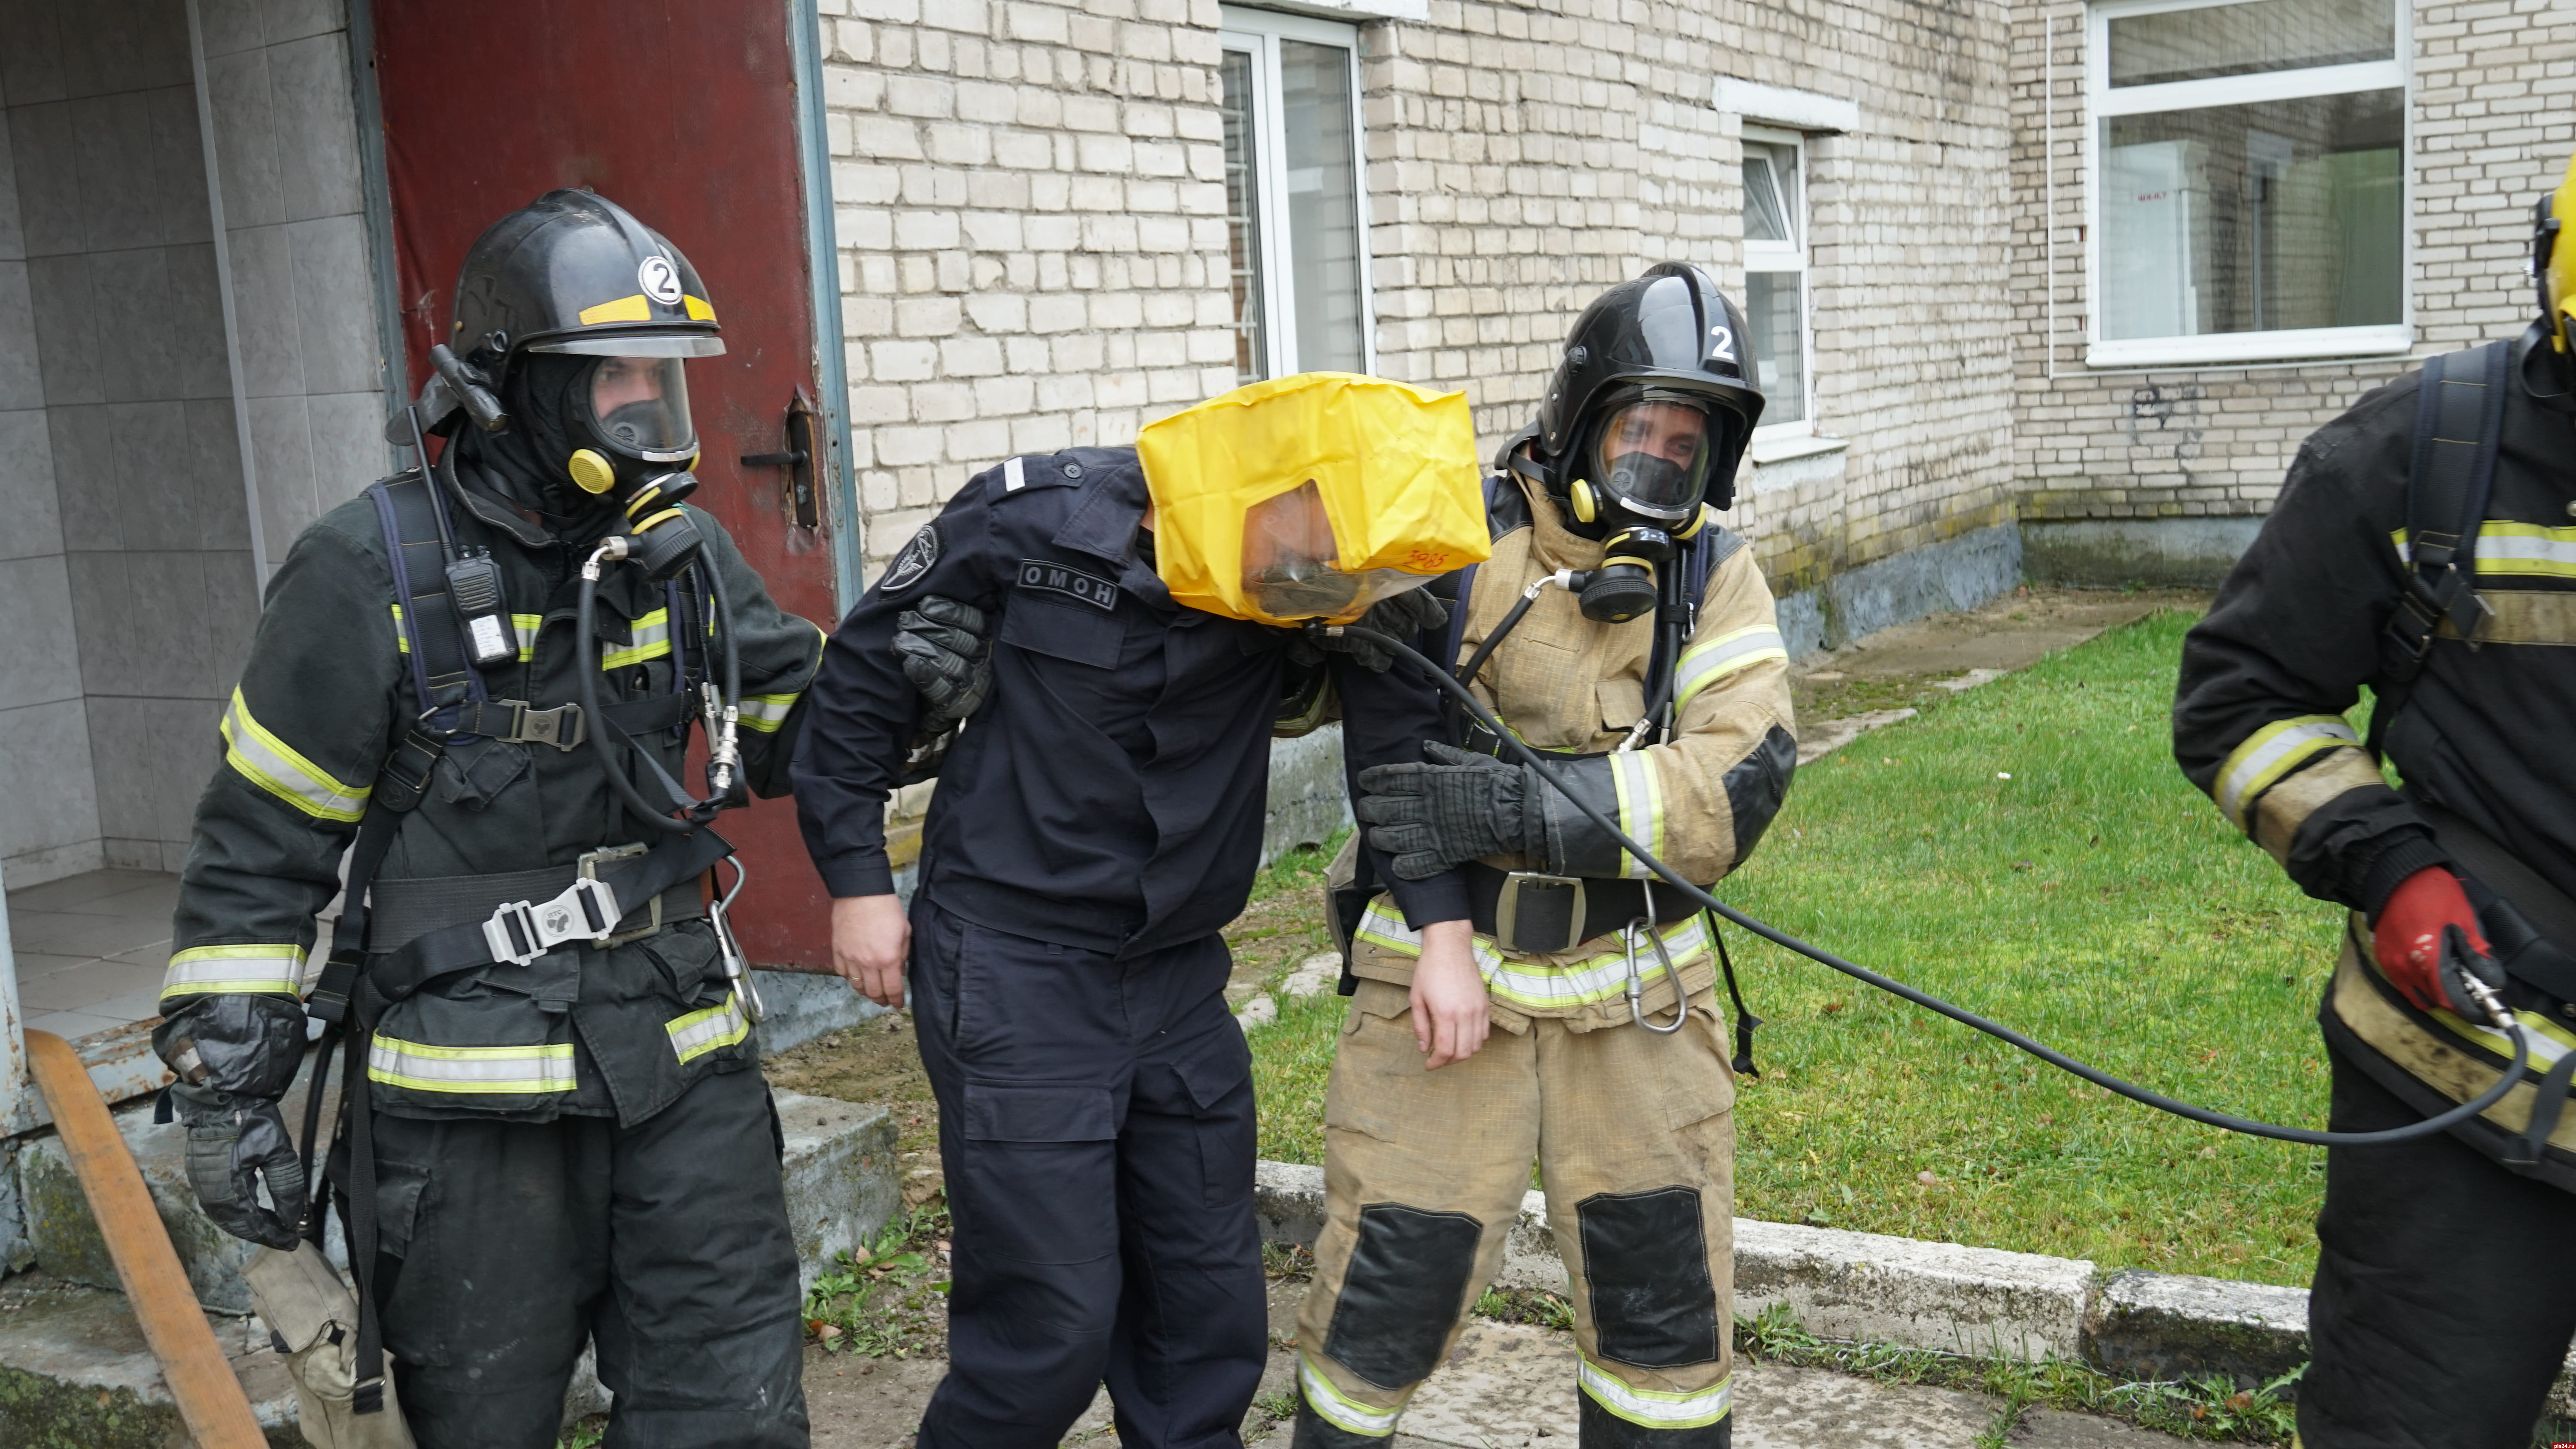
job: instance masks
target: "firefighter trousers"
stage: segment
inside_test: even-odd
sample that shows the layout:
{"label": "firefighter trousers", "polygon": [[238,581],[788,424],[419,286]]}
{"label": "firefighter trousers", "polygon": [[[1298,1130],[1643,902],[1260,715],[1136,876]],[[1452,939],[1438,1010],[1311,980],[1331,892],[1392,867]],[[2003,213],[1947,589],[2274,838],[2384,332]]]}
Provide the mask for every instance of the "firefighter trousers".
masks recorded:
{"label": "firefighter trousers", "polygon": [[1053,1449],[1106,1382],[1120,1444],[1135,1449],[1234,1449],[1267,1359],[1267,1305],[1253,1197],[1256,1132],[1249,1049],[1223,998],[1231,957],[1217,935],[1125,959],[985,928],[917,898],[909,982],[921,1055],[940,1107],[941,1156],[954,1224],[949,1324],[950,1366],[919,1426],[920,1449]]}
{"label": "firefighter trousers", "polygon": [[[2310,1302],[2311,1363],[2297,1387],[2299,1433],[2305,1449],[2518,1449],[2529,1444],[2576,1327],[2576,1195],[2515,1174],[2465,1143],[2444,1135],[2388,1147],[2328,1149],[2325,1199],[2317,1224],[2320,1254]],[[2423,1117],[2331,1045],[2333,1130],[2360,1132],[2412,1124]]]}
{"label": "firefighter trousers", "polygon": [[652,1118],[628,1127],[606,1117],[566,1116],[544,1123],[375,1117],[380,1238],[378,1297],[400,1397],[420,1449],[554,1449],[569,1381],[586,1340],[596,1344],[599,1376],[615,1397],[606,1449],[803,1449],[809,1441],[801,1381],[798,1263],[784,1207],[780,1128],[762,1074],[748,1068],[706,1076]]}
{"label": "firefighter trousers", "polygon": [[1469,1308],[1496,1273],[1537,1161],[1574,1308],[1582,1449],[1721,1449],[1730,1442],[1733,1083],[1710,992],[1694,995],[1689,1026],[1669,1037],[1629,1024],[1576,1032],[1563,1019],[1531,1018],[1523,1031],[1495,1030],[1477,1056],[1428,1073],[1413,1035],[1406,989],[1363,978],[1348,1010],[1327,1093],[1326,1125],[1327,1218],[1317,1244],[1315,1281],[1300,1313],[1298,1449],[1349,1449],[1386,1441],[1414,1389],[1454,1346]]}

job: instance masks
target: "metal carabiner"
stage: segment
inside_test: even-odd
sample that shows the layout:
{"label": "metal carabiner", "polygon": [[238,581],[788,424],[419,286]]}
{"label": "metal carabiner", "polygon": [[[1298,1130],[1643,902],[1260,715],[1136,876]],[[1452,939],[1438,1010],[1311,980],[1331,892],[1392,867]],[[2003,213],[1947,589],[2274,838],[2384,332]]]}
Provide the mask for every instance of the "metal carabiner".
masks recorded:
{"label": "metal carabiner", "polygon": [[[1640,882],[1645,895],[1646,913],[1621,929],[1625,946],[1626,994],[1634,1023],[1659,1034],[1671,1034],[1679,1031],[1688,1019],[1690,1010],[1675,969],[1654,917],[1651,882]],[[1658,1024],[1647,1016],[1642,1006],[1643,984],[1638,967],[1637,937],[1641,930],[1652,944],[1665,978],[1675,989],[1677,1014],[1668,1024]]]}
{"label": "metal carabiner", "polygon": [[733,866],[738,876],[731,889],[709,903],[708,913],[716,938],[727,981],[741,1003],[748,1022],[757,1026],[765,1016],[765,1008],[755,984],[752,980],[728,919],[727,912],[747,881],[747,873],[738,856],[728,855],[722,862]]}

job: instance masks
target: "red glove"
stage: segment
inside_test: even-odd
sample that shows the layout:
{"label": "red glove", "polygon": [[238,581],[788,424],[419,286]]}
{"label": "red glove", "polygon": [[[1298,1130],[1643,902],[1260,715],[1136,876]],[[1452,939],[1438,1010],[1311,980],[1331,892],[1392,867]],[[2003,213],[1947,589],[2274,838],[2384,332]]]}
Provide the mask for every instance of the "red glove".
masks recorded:
{"label": "red glove", "polygon": [[2490,948],[2480,932],[2477,917],[2458,879],[2447,867],[2427,867],[2406,878],[2386,901],[2374,930],[2373,951],[2384,974],[2408,1000],[2424,1010],[2450,1009],[2440,975],[2444,928],[2458,926],[2475,952],[2490,955]]}

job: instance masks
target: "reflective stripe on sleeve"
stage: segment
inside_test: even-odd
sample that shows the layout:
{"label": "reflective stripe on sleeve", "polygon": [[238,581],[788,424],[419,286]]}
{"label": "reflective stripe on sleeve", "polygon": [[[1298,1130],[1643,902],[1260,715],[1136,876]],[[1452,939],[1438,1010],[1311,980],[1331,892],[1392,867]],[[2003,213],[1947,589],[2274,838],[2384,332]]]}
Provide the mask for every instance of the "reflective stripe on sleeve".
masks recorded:
{"label": "reflective stripe on sleeve", "polygon": [[[1665,852],[1663,809],[1658,770],[1652,758],[1642,752],[1626,751],[1609,754],[1622,832],[1643,844],[1659,859]],[[1654,879],[1653,871],[1622,849],[1619,874],[1624,878]]]}
{"label": "reflective stripe on sleeve", "polygon": [[[1542,1010],[1573,1007],[1614,1000],[1624,995],[1627,964],[1624,946],[1560,966],[1512,959],[1501,952],[1492,937],[1480,934],[1471,937],[1471,951],[1491,995],[1505,1004]],[[1354,937],[1402,956],[1420,957],[1420,938],[1380,897],[1369,905]],[[1660,927],[1659,934],[1676,970],[1689,965],[1710,949],[1703,914]],[[1641,943],[1637,964],[1641,984],[1650,985],[1664,974],[1662,961],[1651,946]]]}
{"label": "reflective stripe on sleeve", "polygon": [[2223,814],[2241,830],[2245,828],[2247,808],[2292,769],[2321,751],[2360,743],[2350,725],[2337,716],[2317,715],[2278,720],[2253,734],[2226,757],[2217,776],[2214,797]]}
{"label": "reflective stripe on sleeve", "polygon": [[1299,1382],[1306,1403],[1320,1418],[1348,1432],[1376,1439],[1392,1435],[1402,1410],[1382,1410],[1358,1403],[1342,1395],[1302,1349],[1299,1355]]}
{"label": "reflective stripe on sleeve", "polygon": [[528,1094],[571,1091],[576,1087],[572,1044],[489,1047],[443,1047],[411,1043],[379,1034],[371,1039],[368,1067],[369,1080],[421,1091],[463,1094]]}
{"label": "reflective stripe on sleeve", "polygon": [[[2490,519],[2482,523],[2473,551],[2475,572],[2479,577],[2510,576],[2576,579],[2576,527],[2555,527]],[[2408,531],[2402,528],[2391,533],[2400,558],[2412,562]]]}
{"label": "reflective stripe on sleeve", "polygon": [[1731,1407],[1731,1376],[1705,1389],[1680,1393],[1636,1388],[1616,1378],[1586,1357],[1580,1361],[1577,1381],[1585,1394],[1615,1416],[1648,1428],[1673,1429],[1707,1426],[1726,1417]]}
{"label": "reflective stripe on sleeve", "polygon": [[1765,660],[1786,661],[1785,639],[1774,624],[1751,626],[1691,644],[1682,654],[1678,665],[1675,688],[1675,709],[1676,715],[1700,692],[1723,677]]}
{"label": "reflective stripe on sleeve", "polygon": [[631,622],[628,647],[602,653],[600,665],[603,670],[611,670],[670,655],[671,649],[669,613],[667,609],[652,610]]}
{"label": "reflective stripe on sleeve", "polygon": [[249,781],[307,814],[327,820],[354,822],[360,820],[372,786],[345,784],[317,766],[258,723],[247,708],[240,688],[235,688],[219,728],[227,742],[226,763]]}
{"label": "reflective stripe on sleeve", "polygon": [[684,1065],[708,1052],[741,1042],[748,1034],[750,1025],[741,1008],[738,994],[729,994],[724,1003],[676,1017],[666,1024],[666,1032],[679,1062]]}
{"label": "reflective stripe on sleeve", "polygon": [[260,943],[194,947],[176,953],[170,958],[160,999],[196,994],[299,994],[307,952],[291,943]]}
{"label": "reflective stripe on sleeve", "polygon": [[782,693],[743,696],[740,702],[738,719],[741,728],[763,733],[774,733],[780,728],[802,693],[801,690]]}

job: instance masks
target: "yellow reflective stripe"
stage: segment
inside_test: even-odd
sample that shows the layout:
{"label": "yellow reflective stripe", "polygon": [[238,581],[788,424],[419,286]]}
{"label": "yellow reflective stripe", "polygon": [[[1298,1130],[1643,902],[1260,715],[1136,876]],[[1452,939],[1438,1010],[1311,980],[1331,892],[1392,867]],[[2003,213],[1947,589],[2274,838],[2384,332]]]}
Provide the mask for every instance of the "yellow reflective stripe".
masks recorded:
{"label": "yellow reflective stripe", "polygon": [[601,669],[610,670],[669,655],[671,651],[670,628],[667,609],[655,609],[632,621],[629,647],[604,653],[601,659]]}
{"label": "yellow reflective stripe", "polygon": [[717,1006],[688,1013],[667,1023],[666,1032],[680,1063],[684,1065],[707,1052],[738,1043],[748,1035],[750,1024],[741,1009],[738,994],[729,994],[726,1001]]}
{"label": "yellow reflective stripe", "polygon": [[1681,1393],[1642,1389],[1623,1382],[1585,1357],[1579,1363],[1578,1382],[1584,1393],[1609,1412],[1632,1423],[1651,1428],[1674,1429],[1706,1426],[1725,1418],[1731,1408],[1731,1375],[1706,1389]]}
{"label": "yellow reflective stripe", "polygon": [[[1625,946],[1557,967],[1505,956],[1491,936],[1477,934],[1471,938],[1471,951],[1492,996],[1508,1004],[1553,1010],[1617,999],[1625,994],[1627,963]],[[1420,956],[1420,936],[1391,911],[1382,896],[1369,905],[1354,937],[1408,958]],[[1710,949],[1703,916],[1695,915],[1657,930],[1676,969],[1689,965]],[[1651,946],[1641,941],[1637,965],[1641,983],[1651,983],[1663,975],[1663,964]]]}
{"label": "yellow reflective stripe", "polygon": [[2498,576],[2546,577],[2576,579],[2576,527],[2553,527],[2489,520],[2482,525],[2474,556],[2474,570],[2479,577]]}
{"label": "yellow reflective stripe", "polygon": [[[518,651],[518,662],[527,663],[533,660],[536,640],[541,628],[544,616],[540,614],[511,614],[510,619]],[[398,651],[406,655],[410,653],[408,634],[401,628],[404,618],[404,609],[400,603],[389,605],[397,628]]]}
{"label": "yellow reflective stripe", "polygon": [[782,693],[743,696],[739,704],[739,723],[742,728],[764,733],[773,733],[779,729],[801,694],[801,690]]}
{"label": "yellow reflective stripe", "polygon": [[423,1091],[463,1094],[528,1094],[574,1090],[575,1084],[572,1044],[493,1047],[443,1047],[406,1042],[379,1034],[371,1039],[368,1068],[369,1080]]}
{"label": "yellow reflective stripe", "polygon": [[[1619,810],[1619,823],[1624,833],[1646,845],[1649,851],[1660,859],[1665,850],[1663,812],[1658,771],[1651,757],[1631,750],[1609,755]],[[1655,879],[1653,872],[1635,857],[1622,850],[1619,875],[1625,878]]]}
{"label": "yellow reflective stripe", "polygon": [[2319,715],[2277,720],[2246,739],[2222,761],[2213,795],[2220,809],[2240,830],[2246,828],[2246,811],[2254,801],[2295,767],[2321,751],[2358,744],[2358,738],[2348,723],[2336,716]]}
{"label": "yellow reflective stripe", "polygon": [[586,326],[615,322],[643,322],[652,320],[651,304],[644,294],[639,293],[583,309],[578,314],[579,323]]}
{"label": "yellow reflective stripe", "polygon": [[300,993],[307,952],[293,943],[255,943],[196,947],[174,953],[170,959],[160,997],[165,1000],[175,995],[201,994]]}
{"label": "yellow reflective stripe", "polygon": [[1338,1390],[1302,1349],[1299,1355],[1299,1381],[1306,1403],[1321,1418],[1347,1432],[1382,1439],[1392,1434],[1402,1410],[1382,1410],[1350,1400]]}
{"label": "yellow reflective stripe", "polygon": [[1773,624],[1751,626],[1697,642],[1684,650],[1677,667],[1675,693],[1675,715],[1701,691],[1728,675],[1765,660],[1786,661],[1785,639]]}
{"label": "yellow reflective stripe", "polygon": [[372,786],[341,783],[257,722],[248,709],[240,689],[236,686],[220,726],[227,743],[226,763],[248,780],[305,813],[323,819],[352,822],[360,820]]}
{"label": "yellow reflective stripe", "polygon": [[712,307],[706,300],[693,295],[684,294],[683,299],[684,308],[688,317],[692,320],[713,322],[717,320],[716,315]]}

